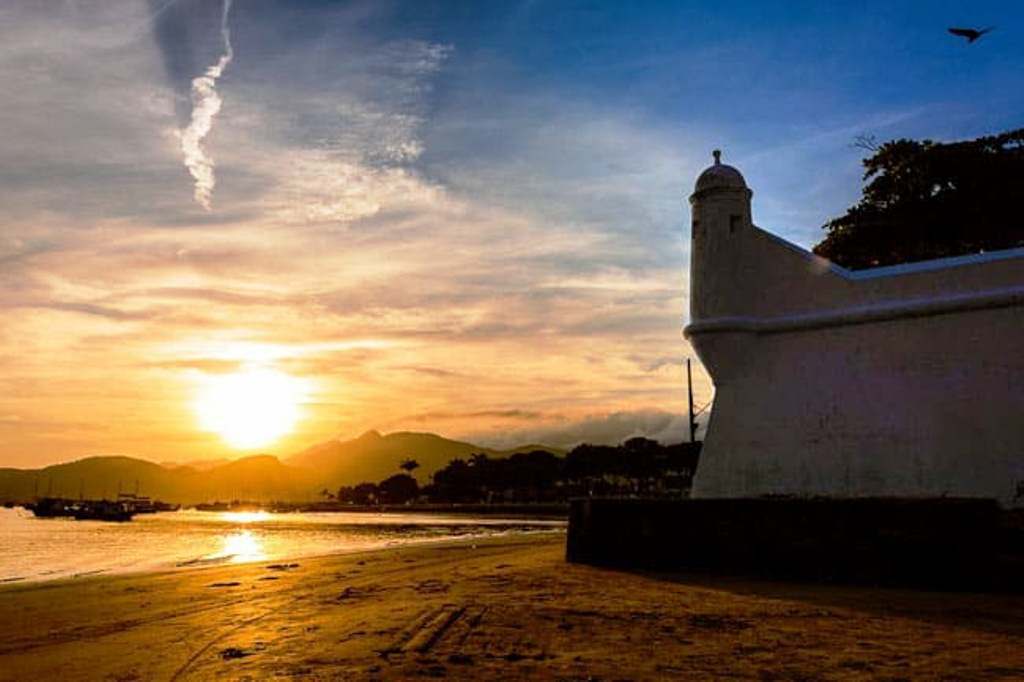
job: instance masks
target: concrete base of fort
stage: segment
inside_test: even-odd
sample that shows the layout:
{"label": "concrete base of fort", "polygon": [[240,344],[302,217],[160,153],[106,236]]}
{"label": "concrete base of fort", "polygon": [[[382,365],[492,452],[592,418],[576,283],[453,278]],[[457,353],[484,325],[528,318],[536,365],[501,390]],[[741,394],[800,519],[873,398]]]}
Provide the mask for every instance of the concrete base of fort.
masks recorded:
{"label": "concrete base of fort", "polygon": [[975,591],[1021,591],[1024,587],[1018,577],[1024,574],[1024,519],[1019,511],[1006,511],[993,500],[966,498],[739,498],[723,499],[657,500],[631,499],[578,499],[571,504],[566,553],[568,561],[630,569],[752,575],[772,578]]}

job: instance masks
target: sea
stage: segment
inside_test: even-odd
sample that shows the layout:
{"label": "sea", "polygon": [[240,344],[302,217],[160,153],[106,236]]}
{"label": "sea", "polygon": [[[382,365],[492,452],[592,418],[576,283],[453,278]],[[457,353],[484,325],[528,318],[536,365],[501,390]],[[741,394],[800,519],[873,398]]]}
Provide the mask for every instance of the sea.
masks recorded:
{"label": "sea", "polygon": [[404,545],[524,534],[564,532],[565,524],[563,520],[506,518],[415,513],[328,512],[322,513],[208,512],[189,510],[140,515],[129,522],[119,523],[52,518],[35,518],[31,512],[22,508],[0,509],[0,584],[179,569],[229,563],[266,562],[337,553],[346,553]]}

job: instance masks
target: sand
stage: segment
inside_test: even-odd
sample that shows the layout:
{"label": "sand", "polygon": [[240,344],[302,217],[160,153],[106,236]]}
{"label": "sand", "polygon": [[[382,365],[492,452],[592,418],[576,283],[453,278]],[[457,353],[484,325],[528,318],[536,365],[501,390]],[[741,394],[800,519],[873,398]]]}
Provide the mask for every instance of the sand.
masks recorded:
{"label": "sand", "polygon": [[548,535],[401,548],[303,560],[272,566],[265,563],[204,568],[145,575],[89,578],[0,587],[0,680],[408,679],[426,676],[459,679],[719,679],[804,680],[829,679],[1024,679],[1024,596],[957,594],[763,582],[737,578],[632,573],[563,563],[564,535]]}

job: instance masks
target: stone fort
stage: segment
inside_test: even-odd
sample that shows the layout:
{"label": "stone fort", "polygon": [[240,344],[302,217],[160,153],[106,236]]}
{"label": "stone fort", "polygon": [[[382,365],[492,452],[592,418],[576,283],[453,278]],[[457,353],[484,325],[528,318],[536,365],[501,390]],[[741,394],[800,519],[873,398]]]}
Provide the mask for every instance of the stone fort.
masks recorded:
{"label": "stone fort", "polygon": [[752,224],[751,192],[739,170],[721,163],[717,151],[714,164],[699,176],[692,196],[691,313],[685,334],[711,375],[717,391],[693,490],[693,497],[753,497],[771,495],[851,497],[879,496],[995,498],[1005,506],[1024,506],[1024,248],[855,271],[846,270]]}

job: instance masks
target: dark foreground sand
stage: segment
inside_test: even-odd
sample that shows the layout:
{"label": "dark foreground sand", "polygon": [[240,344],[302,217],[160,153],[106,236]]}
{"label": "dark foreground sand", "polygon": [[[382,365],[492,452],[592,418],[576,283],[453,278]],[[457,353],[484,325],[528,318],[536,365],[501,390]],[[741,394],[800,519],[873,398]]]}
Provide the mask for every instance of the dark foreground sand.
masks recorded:
{"label": "dark foreground sand", "polygon": [[427,676],[463,679],[757,679],[780,680],[853,679],[1024,679],[1024,597],[935,593],[758,582],[745,579],[648,575],[564,564],[562,535],[407,548],[362,554],[299,560],[294,568],[252,564],[137,576],[97,578],[0,588],[0,678],[7,680],[403,679]]}

